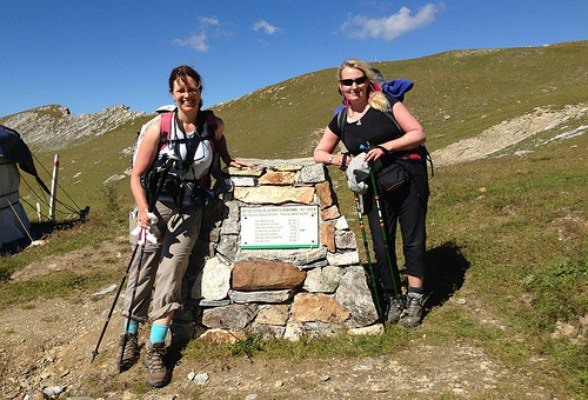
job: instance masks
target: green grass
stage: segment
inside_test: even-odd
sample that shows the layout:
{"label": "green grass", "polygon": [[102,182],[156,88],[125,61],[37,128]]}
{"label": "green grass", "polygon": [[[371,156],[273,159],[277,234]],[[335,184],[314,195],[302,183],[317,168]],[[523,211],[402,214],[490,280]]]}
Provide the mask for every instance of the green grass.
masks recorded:
{"label": "green grass", "polygon": [[11,274],[32,263],[41,263],[49,257],[55,255],[64,254],[84,248],[96,248],[105,240],[112,240],[117,237],[126,234],[124,222],[110,215],[106,214],[101,217],[92,217],[84,223],[77,223],[72,227],[55,230],[47,237],[45,245],[38,247],[33,247],[17,254],[0,257],[0,294],[0,309],[16,302],[32,300],[37,297],[58,296],[67,294],[73,285],[79,284],[78,288],[87,288],[113,278],[98,272],[91,280],[76,274],[71,274],[66,277],[54,273],[48,278],[41,278],[16,284],[8,284],[6,281]]}
{"label": "green grass", "polygon": [[[580,317],[588,315],[587,228],[587,206],[588,198],[587,181],[588,161],[584,156],[588,138],[584,136],[541,148],[534,153],[521,157],[511,156],[443,169],[432,182],[433,192],[429,222],[431,245],[451,239],[457,244],[470,265],[465,276],[464,292],[475,297],[516,332],[523,332],[526,339],[524,345],[516,345],[523,355],[529,352],[539,352],[547,356],[554,369],[580,393],[587,388],[586,376],[588,361],[586,347],[561,340],[552,340],[550,336],[557,321],[567,321],[577,325]],[[512,352],[497,347],[494,352],[507,356]],[[479,192],[481,187],[487,188],[484,193]]]}
{"label": "green grass", "polygon": [[55,298],[76,299],[81,292],[87,293],[107,284],[112,282],[117,278],[114,274],[101,270],[89,273],[62,272],[57,274],[52,274],[22,282],[0,285],[0,293],[2,300],[0,300],[0,309],[17,306],[27,308],[26,303],[34,300]]}
{"label": "green grass", "polygon": [[[507,155],[521,148],[529,147],[524,142],[501,157],[437,169],[435,177],[430,180],[431,190],[428,223],[428,258],[435,306],[427,318],[427,340],[441,345],[459,340],[473,341],[509,365],[529,368],[528,359],[534,354],[546,357],[551,370],[564,383],[558,390],[564,390],[567,384],[576,395],[584,394],[588,386],[588,345],[574,343],[566,338],[556,339],[551,337],[557,321],[579,325],[579,319],[588,315],[588,284],[587,257],[588,161],[585,155],[588,144],[587,134],[575,138],[542,146],[532,146],[532,152],[523,156]],[[497,317],[504,330],[484,324],[445,301],[452,293],[471,299]],[[354,219],[355,214],[353,202],[340,173],[333,170],[332,176],[343,212]],[[356,235],[360,239],[357,220],[350,220]],[[585,121],[568,122],[571,129]],[[551,138],[561,131],[559,127],[551,131]],[[525,338],[514,341],[513,337]]]}
{"label": "green grass", "polygon": [[206,353],[208,358],[223,359],[231,357],[241,357],[245,356],[250,358],[261,357],[267,358],[284,357],[296,360],[329,357],[335,356],[348,358],[355,357],[374,357],[384,354],[391,354],[405,346],[410,339],[417,338],[420,333],[408,331],[396,326],[389,326],[387,335],[363,336],[340,335],[328,338],[312,338],[303,336],[298,343],[286,340],[262,340],[258,334],[247,334],[245,339],[237,340],[233,345],[227,344],[221,345],[204,341],[194,341],[190,342],[184,353],[184,359],[189,360],[194,360]]}

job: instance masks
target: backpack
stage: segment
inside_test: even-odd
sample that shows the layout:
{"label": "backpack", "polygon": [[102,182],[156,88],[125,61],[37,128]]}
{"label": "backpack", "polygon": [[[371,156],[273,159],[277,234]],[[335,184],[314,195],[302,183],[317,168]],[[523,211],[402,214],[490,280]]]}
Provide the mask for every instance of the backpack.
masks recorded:
{"label": "backpack", "polygon": [[[402,102],[404,99],[404,95],[414,87],[414,82],[406,79],[400,79],[385,81],[380,71],[374,68],[373,71],[375,74],[375,81],[370,84],[375,91],[383,92],[389,100],[392,98]],[[334,113],[337,117],[337,126],[343,138],[344,124],[347,117],[347,109],[345,105],[341,105],[335,109]],[[417,153],[422,153],[425,162],[429,162],[431,166],[431,175],[434,176],[434,170],[432,158],[425,144],[421,144],[416,150]],[[393,114],[392,111],[384,113],[386,116],[400,131],[402,131]],[[411,158],[413,157],[409,154],[404,156]]]}
{"label": "backpack", "polygon": [[154,117],[147,122],[143,124],[139,132],[137,132],[137,137],[132,156],[131,163],[131,168],[133,168],[136,161],[138,150],[148,128],[156,119],[165,114],[169,113],[173,113],[176,107],[172,105],[164,106],[160,107],[155,111],[158,115]]}
{"label": "backpack", "polygon": [[[371,82],[372,87],[376,90],[388,95],[401,102],[404,100],[404,95],[413,88],[415,82],[405,79],[398,79],[386,81],[381,73],[378,69],[371,68],[375,75],[375,82]],[[342,105],[335,109],[334,114],[336,115],[346,107]],[[342,101],[344,104],[344,97],[342,94]]]}
{"label": "backpack", "polygon": [[[159,118],[161,118],[160,139],[160,144],[159,153],[168,146],[178,143],[186,143],[193,140],[192,139],[170,139],[173,121],[175,106],[163,106],[156,111],[160,114],[153,118],[143,125],[137,135],[137,139],[133,153],[131,164],[131,167],[134,167],[139,149],[147,130],[152,123]],[[216,118],[211,110],[204,110],[203,112],[206,116],[207,131],[203,139],[210,140],[214,149],[216,138]],[[198,134],[197,136],[194,140],[198,140]]]}
{"label": "backpack", "polygon": [[[217,125],[216,118],[211,110],[202,111],[205,119],[197,121],[202,124],[206,123],[207,130],[200,135],[196,133],[194,138],[170,139],[174,117],[175,107],[166,106],[159,109],[160,114],[144,124],[139,132],[132,159],[132,166],[134,166],[139,148],[148,128],[157,118],[161,118],[160,138],[158,154],[150,167],[141,177],[141,183],[147,194],[149,204],[153,206],[162,191],[172,195],[176,203],[181,206],[185,185],[182,174],[177,172],[193,162],[194,156],[202,141],[209,141],[213,155],[211,164],[204,175],[196,180],[192,180],[200,194],[203,201],[202,205],[205,206],[214,195],[210,190],[211,180],[211,174],[216,178],[215,191],[222,192],[216,188],[223,185],[224,192],[230,191],[231,187],[227,188],[227,177],[220,169],[220,155],[215,151]],[[184,162],[171,147],[177,144],[185,144],[187,153]]]}

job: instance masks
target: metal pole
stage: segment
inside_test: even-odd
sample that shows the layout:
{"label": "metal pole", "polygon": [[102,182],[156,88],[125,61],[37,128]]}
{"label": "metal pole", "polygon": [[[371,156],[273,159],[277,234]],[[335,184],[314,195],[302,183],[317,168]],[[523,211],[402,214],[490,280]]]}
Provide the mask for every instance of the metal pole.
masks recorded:
{"label": "metal pole", "polygon": [[380,319],[383,321],[385,317],[383,314],[382,303],[382,298],[378,287],[380,282],[376,278],[373,265],[371,261],[368,242],[366,231],[362,214],[361,208],[360,199],[358,194],[354,192],[354,197],[362,238],[363,243],[366,254],[367,261],[368,265],[368,272],[372,290],[372,294],[375,299],[376,310]]}
{"label": "metal pole", "polygon": [[50,204],[48,217],[50,221],[54,221],[55,219],[56,196],[59,166],[59,156],[56,154],[54,158],[53,171],[52,179]]}
{"label": "metal pole", "polygon": [[385,249],[388,267],[391,275],[394,293],[397,298],[400,298],[402,294],[401,290],[400,275],[396,264],[392,262],[391,251],[389,247],[388,240],[387,228],[381,208],[380,197],[374,171],[370,170],[371,185],[373,190],[374,201],[377,211]]}
{"label": "metal pole", "polygon": [[92,358],[91,362],[92,364],[96,357],[99,353],[98,350],[112,316],[119,297],[121,293],[124,284],[127,278],[132,264],[139,246],[140,245],[136,244],[129,262],[125,272],[119,286],[113,302],[104,325],[95,349],[92,353]]}
{"label": "metal pole", "polygon": [[[141,249],[137,266],[136,271],[134,283],[128,310],[127,321],[125,325],[125,333],[123,339],[118,366],[120,374],[125,370],[123,363],[124,350],[126,347],[128,340],[128,336],[127,331],[129,326],[131,322],[137,287],[140,278],[141,266],[143,259],[145,248],[145,244],[146,240],[143,236],[143,242],[141,245]],[[141,240],[141,236],[147,234],[143,228],[140,234],[138,240]],[[139,247],[139,244],[135,245]]]}
{"label": "metal pole", "polygon": [[[380,227],[385,249],[388,267],[391,275],[395,298],[400,299],[402,295],[400,275],[396,263],[392,263],[392,257],[388,242],[388,238],[386,222],[383,215],[380,202],[380,194],[378,188],[375,174],[373,170],[373,164],[370,169],[369,175],[373,193],[374,201],[377,211]],[[368,151],[371,147],[368,141],[367,145],[365,144],[360,145],[360,151]]]}

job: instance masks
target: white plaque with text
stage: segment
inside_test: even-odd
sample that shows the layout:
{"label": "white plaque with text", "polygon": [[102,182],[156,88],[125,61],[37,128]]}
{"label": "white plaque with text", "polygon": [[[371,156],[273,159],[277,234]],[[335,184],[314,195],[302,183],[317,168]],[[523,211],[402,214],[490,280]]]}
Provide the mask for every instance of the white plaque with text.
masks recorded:
{"label": "white plaque with text", "polygon": [[261,207],[241,207],[241,217],[240,248],[313,248],[319,246],[319,211],[318,206],[263,206]]}

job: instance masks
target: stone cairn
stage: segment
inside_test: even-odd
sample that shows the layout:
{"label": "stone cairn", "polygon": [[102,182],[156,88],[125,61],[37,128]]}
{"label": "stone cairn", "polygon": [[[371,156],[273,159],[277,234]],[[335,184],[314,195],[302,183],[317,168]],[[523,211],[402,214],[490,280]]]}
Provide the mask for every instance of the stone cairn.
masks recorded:
{"label": "stone cairn", "polygon": [[[235,187],[232,199],[216,202],[208,207],[205,212],[201,235],[195,247],[184,283],[184,304],[190,304],[184,311],[177,313],[175,323],[194,321],[199,328],[193,335],[204,339],[233,342],[246,337],[247,332],[260,334],[265,338],[282,338],[296,341],[303,335],[311,337],[328,336],[340,333],[361,334],[381,333],[384,327],[378,322],[377,312],[368,286],[366,272],[361,265],[354,234],[341,214],[326,168],[310,159],[252,161],[256,168],[229,168],[229,174]],[[244,207],[273,206],[282,207],[295,205],[318,206],[320,245],[316,248],[249,249],[240,247],[241,211]]]}

